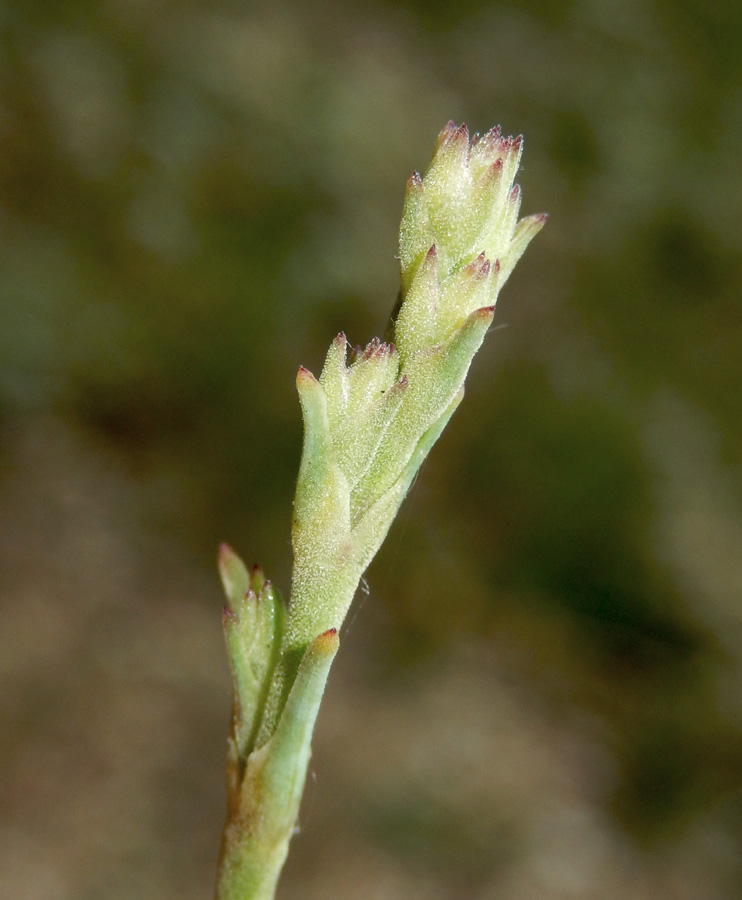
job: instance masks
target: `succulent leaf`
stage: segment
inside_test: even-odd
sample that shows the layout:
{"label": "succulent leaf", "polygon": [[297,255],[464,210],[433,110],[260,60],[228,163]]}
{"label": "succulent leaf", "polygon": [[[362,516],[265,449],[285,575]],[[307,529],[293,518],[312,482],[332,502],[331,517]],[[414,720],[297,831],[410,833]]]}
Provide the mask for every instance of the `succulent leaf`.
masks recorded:
{"label": "succulent leaf", "polygon": [[224,543],[219,550],[219,567],[229,604],[224,607],[223,626],[233,683],[234,701],[233,708],[232,737],[237,758],[244,761],[250,752],[259,726],[263,707],[269,691],[272,673],[277,661],[283,626],[283,600],[270,582],[264,579],[262,571],[256,566],[249,574],[241,559]]}
{"label": "succulent leaf", "polygon": [[218,568],[224,590],[231,607],[235,608],[242,600],[250,587],[250,576],[246,567],[241,559],[233,549],[227,543],[222,543],[219,548],[218,559]]}

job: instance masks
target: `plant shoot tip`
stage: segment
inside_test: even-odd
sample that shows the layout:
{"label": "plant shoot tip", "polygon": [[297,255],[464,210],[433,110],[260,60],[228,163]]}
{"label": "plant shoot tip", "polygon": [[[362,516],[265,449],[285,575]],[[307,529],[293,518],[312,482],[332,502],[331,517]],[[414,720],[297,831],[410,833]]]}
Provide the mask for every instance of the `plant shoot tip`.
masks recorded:
{"label": "plant shoot tip", "polygon": [[225,604],[222,608],[222,617],[224,625],[235,625],[239,622],[239,618],[236,612],[229,606]]}
{"label": "plant shoot tip", "polygon": [[298,385],[316,383],[316,379],[312,372],[307,368],[301,364],[298,371],[296,380]]}
{"label": "plant shoot tip", "polygon": [[332,627],[315,638],[312,642],[310,646],[322,653],[329,654],[333,653],[338,649],[339,643],[339,637],[336,627]]}

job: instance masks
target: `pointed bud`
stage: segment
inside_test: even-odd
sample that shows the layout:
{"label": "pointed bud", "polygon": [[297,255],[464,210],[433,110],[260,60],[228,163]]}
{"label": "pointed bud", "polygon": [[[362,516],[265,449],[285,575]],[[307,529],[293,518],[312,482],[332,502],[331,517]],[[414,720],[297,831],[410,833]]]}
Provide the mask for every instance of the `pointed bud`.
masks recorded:
{"label": "pointed bud", "polygon": [[504,284],[514,267],[525,251],[529,243],[544,226],[548,218],[548,214],[542,213],[523,218],[517,225],[503,262],[499,285]]}
{"label": "pointed bud", "polygon": [[227,543],[222,543],[219,548],[218,557],[218,567],[224,590],[230,604],[231,609],[237,609],[250,585],[250,578],[247,570],[243,562],[231,547]]}
{"label": "pointed bud", "polygon": [[[440,135],[432,162],[421,182],[414,179],[414,190],[409,185],[400,232],[400,254],[403,294],[409,290],[427,247],[435,243],[438,249],[441,282],[453,274],[463,261],[474,258],[483,251],[490,260],[505,257],[514,235],[520,200],[520,190],[513,187],[523,148],[522,136],[505,138],[498,127],[469,142],[467,129],[449,123]],[[416,199],[410,202],[412,193]]]}

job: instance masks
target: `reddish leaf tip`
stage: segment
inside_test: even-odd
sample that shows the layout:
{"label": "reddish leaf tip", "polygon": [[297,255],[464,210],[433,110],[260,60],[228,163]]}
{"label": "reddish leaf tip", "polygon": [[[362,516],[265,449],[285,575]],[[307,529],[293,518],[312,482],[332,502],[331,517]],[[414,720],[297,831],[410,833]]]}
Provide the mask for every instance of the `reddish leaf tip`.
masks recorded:
{"label": "reddish leaf tip", "polygon": [[309,384],[316,381],[315,377],[311,371],[302,365],[299,368],[297,375],[297,384]]}
{"label": "reddish leaf tip", "polygon": [[236,555],[235,552],[229,544],[225,542],[220,542],[218,550],[218,557],[220,562],[227,559],[232,556]]}
{"label": "reddish leaf tip", "polygon": [[312,644],[315,649],[325,653],[333,653],[337,650],[339,643],[337,629],[333,627],[324,632],[315,639]]}
{"label": "reddish leaf tip", "polygon": [[490,271],[490,264],[486,256],[486,252],[482,251],[474,260],[467,264],[464,271],[471,278],[479,279],[487,276]]}
{"label": "reddish leaf tip", "polygon": [[362,352],[361,359],[366,360],[379,355],[382,344],[378,337],[373,337]]}

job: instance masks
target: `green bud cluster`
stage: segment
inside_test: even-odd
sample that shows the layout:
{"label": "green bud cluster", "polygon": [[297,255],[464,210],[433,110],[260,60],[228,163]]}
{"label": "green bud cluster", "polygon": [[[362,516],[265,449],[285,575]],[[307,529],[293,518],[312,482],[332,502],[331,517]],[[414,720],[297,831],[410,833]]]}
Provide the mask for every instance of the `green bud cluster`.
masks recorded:
{"label": "green bud cluster", "polygon": [[348,366],[346,335],[340,334],[331,345],[319,381],[302,368],[297,381],[304,416],[305,442],[294,511],[294,581],[287,639],[297,648],[328,627],[340,627],[362,573],[378,549],[420,465],[460,401],[468,369],[491,324],[498,292],[527,246],[546,221],[543,214],[518,220],[521,187],[513,184],[522,152],[522,138],[503,137],[498,128],[470,140],[467,128],[449,123],[438,138],[434,157],[424,177],[415,172],[408,181],[400,233],[402,300],[389,345],[374,339]]}
{"label": "green bud cluster", "polygon": [[258,569],[249,572],[229,547],[220,551],[220,570],[228,601],[223,619],[233,676],[235,701],[228,759],[229,812],[223,840],[218,900],[270,900],[287,849],[298,808],[309,758],[311,735],[329,668],[338,646],[337,635],[362,575],[381,544],[419,468],[463,397],[465,377],[492,321],[498,292],[547,216],[537,215],[518,220],[521,190],[514,182],[522,151],[522,138],[503,137],[498,127],[470,140],[466,126],[449,123],[439,136],[433,159],[424,177],[415,172],[408,181],[400,233],[401,302],[389,344],[376,338],[348,358],[348,342],[342,333],[331,343],[319,380],[303,366],[296,377],[305,435],[294,506],[292,533],[294,557],[291,600],[288,607]]}

